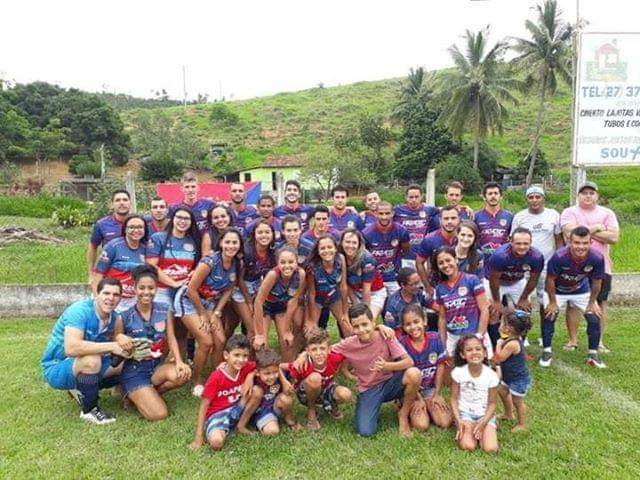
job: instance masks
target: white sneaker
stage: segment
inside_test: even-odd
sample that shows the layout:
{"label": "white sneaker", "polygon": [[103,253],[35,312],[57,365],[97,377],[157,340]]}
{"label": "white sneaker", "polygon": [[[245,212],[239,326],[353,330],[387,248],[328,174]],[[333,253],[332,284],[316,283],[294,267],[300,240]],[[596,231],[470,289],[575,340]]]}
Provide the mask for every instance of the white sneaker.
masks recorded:
{"label": "white sneaker", "polygon": [[551,366],[552,360],[552,352],[547,351],[543,351],[539,360],[539,365],[542,367],[546,368]]}
{"label": "white sneaker", "polygon": [[542,337],[539,337],[538,339],[538,343],[539,347],[543,347],[543,341]]}
{"label": "white sneaker", "polygon": [[199,385],[195,385],[192,390],[192,395],[199,398],[201,397],[204,390],[204,386],[201,384],[197,384]]}
{"label": "white sneaker", "polygon": [[530,343],[527,337],[526,337],[523,342],[525,348],[529,347],[530,345]]}
{"label": "white sneaker", "polygon": [[71,389],[67,391],[67,392],[70,398],[74,400],[78,405],[80,407],[82,407],[83,403],[84,396],[83,395],[79,390],[75,389]]}
{"label": "white sneaker", "polygon": [[80,418],[90,423],[100,425],[104,425],[114,423],[116,419],[100,409],[101,408],[96,406],[89,412],[85,413],[81,412],[80,414]]}

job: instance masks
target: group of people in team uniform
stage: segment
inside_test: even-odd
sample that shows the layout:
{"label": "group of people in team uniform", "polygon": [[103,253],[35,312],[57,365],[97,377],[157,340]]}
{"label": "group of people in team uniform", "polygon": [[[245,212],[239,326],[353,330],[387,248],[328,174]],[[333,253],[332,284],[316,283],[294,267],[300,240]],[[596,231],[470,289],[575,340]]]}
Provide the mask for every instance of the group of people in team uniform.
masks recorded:
{"label": "group of people in team uniform", "polygon": [[[339,405],[353,400],[352,390],[334,381],[338,371],[358,382],[355,429],[363,437],[375,434],[381,404],[397,400],[400,434],[427,429],[431,422],[444,429],[456,424],[456,438],[461,448],[494,451],[498,448],[495,413],[498,395],[503,399],[505,419],[517,419],[515,430],[525,429],[526,409],[523,401],[532,383],[527,363],[527,332],[531,328],[532,296],[535,290],[540,308],[542,351],[538,365],[548,368],[552,362],[552,341],[557,314],[566,308],[569,340],[564,349],[577,350],[577,325],[581,315],[587,320],[588,365],[603,368],[605,305],[611,286],[610,245],[619,241],[616,214],[598,204],[598,186],[589,181],[580,188],[577,205],[558,212],[545,206],[545,191],[535,185],[526,191],[527,208],[515,215],[501,207],[503,190],[493,181],[483,187],[484,208],[476,212],[463,205],[463,185],[457,181],[447,184],[444,208],[425,205],[419,185],[406,188],[406,203],[394,207],[373,191],[366,195],[366,210],[360,213],[347,205],[348,191],[339,185],[332,190],[332,207],[301,205],[301,185],[293,180],[285,182],[284,205],[277,206],[272,196],[262,194],[256,207],[247,205],[244,184],[232,183],[229,204],[198,198],[198,179],[190,172],[182,179],[183,201],[172,206],[160,197],[152,199],[150,215],[130,214],[130,195],[124,190],[112,193],[112,213],[95,223],[87,252],[88,277],[94,296],[69,306],[57,321],[41,362],[48,385],[68,391],[81,404],[81,418],[101,425],[116,420],[98,406],[98,389],[117,385],[126,400],[148,420],[162,420],[169,414],[162,394],[192,381],[192,393],[201,399],[193,448],[206,442],[214,449],[222,448],[230,431],[277,434],[280,421],[299,429],[292,408],[295,395],[305,407],[307,428],[320,429],[318,409],[337,419],[342,416]],[[326,330],[331,315],[335,320],[342,340],[331,346]],[[267,346],[272,322],[278,337],[277,352]],[[451,401],[446,403],[441,394],[444,385],[451,385]],[[205,383],[205,367],[210,360],[213,372]]]}

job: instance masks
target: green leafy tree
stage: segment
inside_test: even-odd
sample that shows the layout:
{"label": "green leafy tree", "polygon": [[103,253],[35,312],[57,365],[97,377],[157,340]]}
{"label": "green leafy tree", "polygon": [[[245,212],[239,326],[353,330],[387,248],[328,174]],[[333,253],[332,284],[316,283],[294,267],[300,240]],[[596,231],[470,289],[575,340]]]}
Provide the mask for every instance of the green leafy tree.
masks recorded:
{"label": "green leafy tree", "polygon": [[470,132],[474,140],[473,168],[478,168],[478,162],[480,143],[488,134],[497,131],[502,134],[503,123],[508,117],[507,103],[517,104],[517,100],[511,91],[519,88],[519,84],[506,68],[502,68],[501,61],[507,47],[506,42],[501,41],[489,48],[487,42],[488,28],[477,32],[466,31],[466,50],[464,55],[455,44],[448,49],[456,68],[442,75],[439,83],[440,99],[443,105],[441,117],[454,136],[460,138],[465,132]]}
{"label": "green leafy tree", "polygon": [[385,177],[387,166],[389,162],[389,156],[387,153],[387,148],[389,144],[393,139],[393,135],[390,129],[384,123],[383,119],[378,116],[364,116],[359,123],[359,137],[364,147],[363,160],[368,169],[374,173],[378,179]]}
{"label": "green leafy tree", "polygon": [[570,64],[571,53],[570,44],[572,29],[570,25],[561,21],[561,11],[558,7],[556,0],[546,0],[543,5],[537,5],[538,18],[536,23],[526,20],[525,25],[532,39],[516,38],[513,48],[518,55],[512,62],[526,72],[525,85],[531,89],[538,89],[538,109],[536,119],[535,133],[529,155],[529,165],[526,178],[526,187],[532,183],[537,159],[547,96],[552,96],[556,93],[558,82],[558,77],[568,85],[572,83]]}

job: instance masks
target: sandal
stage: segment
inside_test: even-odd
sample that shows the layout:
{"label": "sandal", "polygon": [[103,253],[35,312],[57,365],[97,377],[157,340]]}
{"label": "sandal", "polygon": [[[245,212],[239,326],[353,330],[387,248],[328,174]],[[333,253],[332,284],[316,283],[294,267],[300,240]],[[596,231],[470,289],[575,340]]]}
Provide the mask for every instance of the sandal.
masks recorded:
{"label": "sandal", "polygon": [[575,351],[578,349],[578,345],[569,343],[568,343],[563,346],[563,350],[565,351],[569,351],[570,352]]}

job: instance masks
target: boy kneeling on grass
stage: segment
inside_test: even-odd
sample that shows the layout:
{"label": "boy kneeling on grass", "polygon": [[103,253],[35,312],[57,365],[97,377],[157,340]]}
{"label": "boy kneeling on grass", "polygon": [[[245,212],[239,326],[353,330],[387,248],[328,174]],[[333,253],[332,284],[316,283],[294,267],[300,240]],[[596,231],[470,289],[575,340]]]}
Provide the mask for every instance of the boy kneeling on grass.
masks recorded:
{"label": "boy kneeling on grass", "polygon": [[249,361],[250,351],[250,342],[244,335],[235,334],[227,340],[223,355],[225,360],[211,374],[207,381],[201,396],[202,400],[198,413],[194,443],[190,445],[192,449],[199,449],[203,444],[203,436],[213,450],[219,450],[223,448],[227,436],[236,426],[241,416],[247,399],[242,399],[242,386],[248,375],[256,369],[256,362]]}
{"label": "boy kneeling on grass", "polygon": [[334,384],[334,377],[338,372],[343,364],[344,356],[330,351],[329,336],[326,330],[315,326],[307,335],[307,342],[306,351],[301,354],[299,362],[285,363],[281,364],[280,368],[288,373],[295,381],[295,390],[299,401],[307,407],[307,427],[311,430],[320,430],[320,424],[317,417],[316,407],[320,406],[335,419],[341,419],[342,415],[337,404],[352,402],[353,394],[349,388]]}
{"label": "boy kneeling on grass", "polygon": [[237,425],[237,432],[247,434],[256,433],[246,427],[249,422],[263,435],[277,435],[280,431],[279,418],[283,417],[286,424],[294,430],[298,430],[300,426],[295,420],[292,409],[294,399],[293,394],[293,388],[280,370],[280,356],[277,352],[264,348],[256,353],[257,369],[247,377],[243,386],[243,397],[247,403]]}
{"label": "boy kneeling on grass", "polygon": [[355,415],[355,425],[357,433],[365,437],[373,436],[376,432],[380,409],[383,403],[398,400],[402,400],[402,405],[398,412],[399,432],[401,436],[409,436],[411,432],[409,416],[417,396],[422,377],[421,371],[414,367],[414,362],[392,333],[387,339],[377,328],[372,313],[367,304],[353,304],[348,313],[350,322],[354,335],[344,339],[332,347],[332,351],[340,355],[350,363],[354,369],[359,391],[357,399]]}

